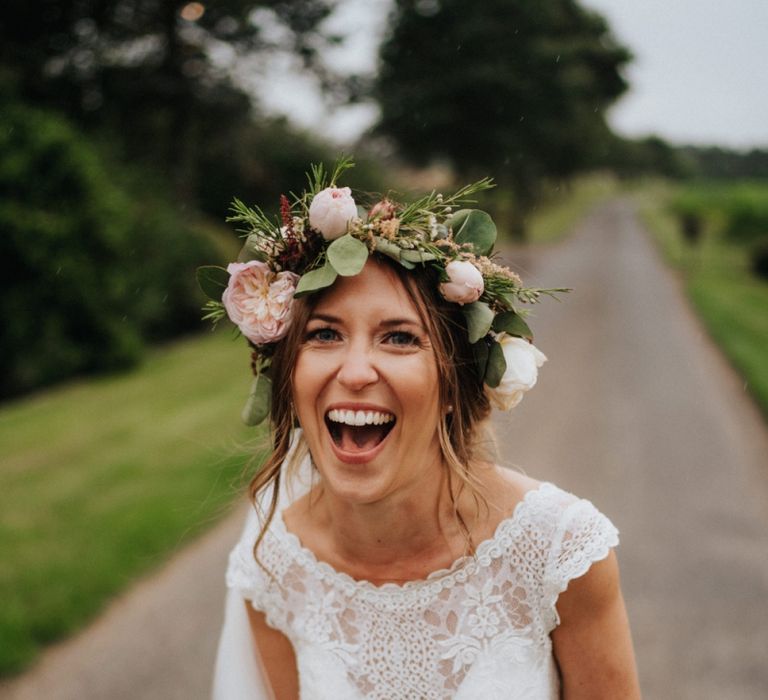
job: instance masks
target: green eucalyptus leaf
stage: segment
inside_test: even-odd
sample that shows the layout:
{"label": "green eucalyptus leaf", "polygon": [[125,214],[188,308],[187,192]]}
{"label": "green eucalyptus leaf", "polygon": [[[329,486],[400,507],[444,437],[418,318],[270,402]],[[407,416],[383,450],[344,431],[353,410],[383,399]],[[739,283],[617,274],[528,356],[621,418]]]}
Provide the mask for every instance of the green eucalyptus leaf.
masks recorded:
{"label": "green eucalyptus leaf", "polygon": [[293,297],[297,298],[327,287],[333,284],[338,274],[336,270],[326,261],[325,265],[302,275],[299,281]]}
{"label": "green eucalyptus leaf", "polygon": [[494,339],[490,346],[488,354],[488,359],[485,374],[485,383],[491,388],[496,388],[500,384],[507,367],[506,362],[501,345]]}
{"label": "green eucalyptus leaf", "polygon": [[353,276],[358,274],[362,269],[368,257],[368,250],[365,244],[348,234],[338,238],[331,243],[327,250],[327,255],[328,263],[335,269],[337,273],[343,276]]}
{"label": "green eucalyptus leaf", "polygon": [[436,259],[435,255],[426,251],[412,250],[407,250],[403,249],[400,254],[401,262],[404,260],[415,263],[423,263]]}
{"label": "green eucalyptus leaf", "polygon": [[415,268],[415,264],[401,257],[404,251],[400,247],[388,240],[379,236],[375,236],[375,250],[380,253],[389,257],[398,262],[407,269],[411,270]]}
{"label": "green eucalyptus leaf", "polygon": [[400,258],[401,248],[385,238],[378,236],[374,236],[375,246],[376,251],[389,257],[399,262]]}
{"label": "green eucalyptus leaf", "polygon": [[476,255],[490,255],[496,240],[497,232],[496,226],[491,217],[485,211],[474,209],[463,209],[454,213],[447,223],[453,231],[454,241],[460,244],[471,243]]}
{"label": "green eucalyptus leaf", "polygon": [[480,340],[472,345],[472,349],[478,372],[478,376],[482,378],[485,376],[489,352],[488,345],[485,340],[485,338],[481,338]]}
{"label": "green eucalyptus leaf", "polygon": [[462,307],[466,319],[469,338],[470,343],[475,343],[486,335],[490,331],[494,316],[493,312],[486,303],[477,301]]}
{"label": "green eucalyptus leaf", "polygon": [[510,335],[532,340],[533,337],[531,329],[520,315],[514,311],[508,311],[498,314],[495,318],[492,325],[493,330],[498,333],[504,332]]}
{"label": "green eucalyptus leaf", "polygon": [[197,268],[196,273],[196,278],[199,286],[205,295],[210,299],[216,301],[220,301],[229,281],[229,274],[226,269],[218,266],[202,266]]}
{"label": "green eucalyptus leaf", "polygon": [[262,422],[268,415],[270,410],[271,394],[272,385],[271,380],[266,374],[262,372],[257,376],[253,380],[247,401],[243,409],[241,417],[244,423],[249,426],[255,426]]}

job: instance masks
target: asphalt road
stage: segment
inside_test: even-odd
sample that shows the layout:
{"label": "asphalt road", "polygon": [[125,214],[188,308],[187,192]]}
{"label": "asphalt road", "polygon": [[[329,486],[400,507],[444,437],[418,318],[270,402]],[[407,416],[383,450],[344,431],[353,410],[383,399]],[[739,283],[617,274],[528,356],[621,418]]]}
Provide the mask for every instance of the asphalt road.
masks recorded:
{"label": "asphalt road", "polygon": [[[688,309],[674,276],[665,269],[641,228],[629,201],[617,200],[597,208],[566,242],[533,253],[521,248],[507,257],[529,285],[574,287],[563,303],[543,302],[533,321],[537,344],[549,357],[538,386],[514,412],[495,417],[502,461],[589,498],[614,521],[621,531],[619,556],[645,700],[761,700],[768,697],[768,430],[739,380],[712,345]],[[113,604],[95,624],[71,640],[52,648],[32,671],[13,682],[0,685],[0,700],[191,700],[208,698],[213,658],[222,613],[224,568],[228,549],[237,536],[242,515],[240,511]]]}
{"label": "asphalt road", "polygon": [[649,700],[763,700],[768,697],[768,429],[744,388],[692,315],[673,274],[664,267],[627,200],[619,200],[602,207],[580,225],[573,238],[534,257],[510,255],[528,285],[574,287],[562,304],[544,302],[532,323],[538,345],[550,358],[540,374],[540,384],[513,413],[496,416],[501,456],[533,476],[549,480],[590,499],[613,520],[622,533],[619,554],[624,590],[632,625],[644,699]]}

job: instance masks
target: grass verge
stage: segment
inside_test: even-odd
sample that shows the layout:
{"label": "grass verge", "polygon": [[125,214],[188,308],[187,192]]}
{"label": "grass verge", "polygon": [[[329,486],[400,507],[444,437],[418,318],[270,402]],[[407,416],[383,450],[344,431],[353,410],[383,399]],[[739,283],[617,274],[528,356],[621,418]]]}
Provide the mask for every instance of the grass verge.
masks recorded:
{"label": "grass verge", "polygon": [[229,332],[217,332],[154,351],[142,367],[131,374],[73,383],[0,408],[0,443],[3,447],[0,471],[0,600],[0,675],[18,673],[36,657],[42,646],[77,630],[133,579],[157,566],[226,512],[247,481],[247,464],[257,442],[240,422],[239,411],[248,392],[248,356],[243,342],[233,342]]}
{"label": "grass verge", "polygon": [[541,204],[532,211],[527,220],[529,241],[533,243],[552,243],[561,239],[570,232],[575,224],[586,215],[593,206],[617,192],[620,186],[618,180],[610,173],[593,173],[576,178],[569,184],[552,186],[544,192]]}
{"label": "grass verge", "polygon": [[[641,191],[639,195],[642,215],[668,262],[679,270],[683,276],[686,292],[708,331],[740,374],[766,417],[768,419],[768,364],[765,360],[768,347],[768,283],[752,274],[749,268],[748,252],[745,247],[732,242],[724,235],[721,222],[715,217],[706,224],[699,244],[695,247],[686,245],[680,233],[680,226],[668,203],[678,194],[671,186],[658,184]],[[727,198],[726,185],[719,197]],[[768,185],[764,196],[768,199]],[[707,190],[711,195],[711,185]]]}

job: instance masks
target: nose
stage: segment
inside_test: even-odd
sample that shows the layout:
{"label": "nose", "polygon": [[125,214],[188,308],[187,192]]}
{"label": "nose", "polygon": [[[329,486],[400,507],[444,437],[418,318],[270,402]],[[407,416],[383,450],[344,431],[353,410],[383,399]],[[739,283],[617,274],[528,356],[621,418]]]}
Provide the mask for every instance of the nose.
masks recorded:
{"label": "nose", "polygon": [[379,375],[371,359],[370,348],[355,345],[348,347],[341,360],[341,364],[336,376],[338,381],[346,388],[352,391],[359,391],[369,385],[378,381]]}

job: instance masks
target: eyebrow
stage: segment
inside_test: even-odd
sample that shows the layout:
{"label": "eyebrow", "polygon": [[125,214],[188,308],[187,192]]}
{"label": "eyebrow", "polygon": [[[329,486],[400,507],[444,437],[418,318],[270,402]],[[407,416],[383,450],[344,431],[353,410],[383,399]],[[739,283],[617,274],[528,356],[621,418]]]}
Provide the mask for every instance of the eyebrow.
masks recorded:
{"label": "eyebrow", "polygon": [[[423,332],[427,331],[419,321],[406,318],[393,318],[382,321],[379,326],[383,328],[388,328],[406,325],[414,326],[418,328]],[[312,313],[306,322],[319,321],[335,324],[339,324],[343,323],[342,319],[333,315],[320,313]]]}

